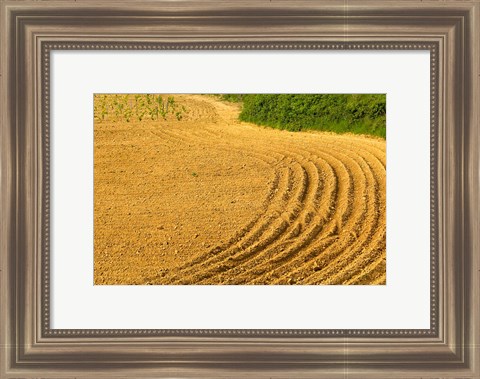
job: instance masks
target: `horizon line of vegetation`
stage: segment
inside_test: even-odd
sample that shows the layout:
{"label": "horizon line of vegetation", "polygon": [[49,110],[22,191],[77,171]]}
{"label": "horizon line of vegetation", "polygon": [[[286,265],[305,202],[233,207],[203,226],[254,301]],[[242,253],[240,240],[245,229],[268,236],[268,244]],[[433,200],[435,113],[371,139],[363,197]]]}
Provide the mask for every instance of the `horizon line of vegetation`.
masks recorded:
{"label": "horizon line of vegetation", "polygon": [[223,94],[219,97],[224,101],[242,103],[242,110],[239,116],[240,120],[274,128],[291,131],[313,130],[369,135],[386,138],[386,94]]}

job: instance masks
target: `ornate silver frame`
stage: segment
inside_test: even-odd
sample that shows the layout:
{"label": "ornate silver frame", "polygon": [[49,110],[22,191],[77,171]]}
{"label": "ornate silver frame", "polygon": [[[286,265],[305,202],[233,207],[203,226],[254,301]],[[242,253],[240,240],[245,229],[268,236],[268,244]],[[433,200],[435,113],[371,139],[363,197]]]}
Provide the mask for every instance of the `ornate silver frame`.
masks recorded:
{"label": "ornate silver frame", "polygon": [[[480,86],[479,37],[480,3],[476,1],[417,2],[409,0],[397,6],[387,1],[358,1],[352,6],[336,0],[323,3],[283,1],[263,4],[251,1],[217,3],[212,2],[168,1],[128,3],[105,1],[57,2],[5,1],[1,3],[2,37],[2,94],[1,143],[2,147],[1,312],[0,377],[165,377],[242,377],[253,373],[259,377],[446,377],[480,377],[479,233],[478,210],[479,156],[478,142]],[[50,51],[67,49],[195,49],[428,49],[431,56],[431,321],[430,329],[418,330],[63,330],[50,328],[49,244],[49,104]]]}

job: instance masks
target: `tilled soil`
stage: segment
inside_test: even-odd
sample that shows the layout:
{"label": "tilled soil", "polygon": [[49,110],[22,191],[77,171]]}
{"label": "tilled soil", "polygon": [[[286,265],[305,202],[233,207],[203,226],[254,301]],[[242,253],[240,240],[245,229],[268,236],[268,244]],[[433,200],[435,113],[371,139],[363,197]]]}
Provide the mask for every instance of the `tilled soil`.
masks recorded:
{"label": "tilled soil", "polygon": [[95,122],[94,185],[94,284],[386,284],[386,145],[384,140],[371,137],[315,132],[291,132],[261,127],[238,121],[239,105],[222,102],[212,96],[192,95],[175,95],[175,103],[186,107],[187,112],[180,121],[172,117],[161,121],[123,122]]}

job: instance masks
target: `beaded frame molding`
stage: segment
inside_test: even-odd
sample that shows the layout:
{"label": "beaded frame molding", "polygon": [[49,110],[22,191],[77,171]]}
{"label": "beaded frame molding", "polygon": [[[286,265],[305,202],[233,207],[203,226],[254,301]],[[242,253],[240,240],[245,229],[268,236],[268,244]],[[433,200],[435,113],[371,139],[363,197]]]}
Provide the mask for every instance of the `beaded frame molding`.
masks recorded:
{"label": "beaded frame molding", "polygon": [[[262,3],[251,0],[218,2],[172,1],[40,1],[1,1],[1,178],[0,281],[0,378],[37,377],[129,378],[154,377],[283,377],[314,378],[447,377],[480,378],[480,261],[478,251],[480,244],[478,212],[479,146],[480,60],[480,1],[407,1],[394,5],[388,1],[360,0],[351,5],[344,1],[313,2],[284,0]],[[50,147],[50,55],[57,50],[175,50],[199,50],[428,50],[430,54],[431,109],[430,182],[431,235],[430,248],[430,329],[314,330],[309,329],[249,330],[81,330],[51,329],[50,324]]]}
{"label": "beaded frame molding", "polygon": [[[137,336],[155,335],[160,336],[192,336],[199,335],[226,336],[249,336],[253,337],[268,336],[335,336],[339,337],[354,336],[438,336],[437,316],[438,312],[437,299],[438,288],[437,271],[438,251],[437,242],[438,228],[437,217],[438,209],[437,186],[437,137],[438,121],[437,117],[438,101],[437,93],[438,89],[437,77],[438,63],[438,43],[392,43],[359,43],[351,42],[329,43],[311,43],[299,41],[287,43],[278,42],[272,43],[198,43],[194,44],[136,43],[47,43],[42,45],[42,61],[43,123],[44,128],[42,132],[45,142],[43,146],[43,159],[46,163],[43,185],[43,199],[45,220],[43,224],[42,263],[43,274],[42,279],[42,333],[47,336],[75,335],[80,336],[108,336],[112,335]],[[92,329],[51,329],[50,314],[50,233],[50,178],[49,173],[50,151],[50,62],[51,52],[63,50],[125,50],[129,51],[148,50],[398,50],[428,50],[430,54],[430,226],[431,233],[430,244],[430,329],[424,329],[299,329],[227,329],[206,329],[200,330],[178,329],[146,329],[124,330]]]}

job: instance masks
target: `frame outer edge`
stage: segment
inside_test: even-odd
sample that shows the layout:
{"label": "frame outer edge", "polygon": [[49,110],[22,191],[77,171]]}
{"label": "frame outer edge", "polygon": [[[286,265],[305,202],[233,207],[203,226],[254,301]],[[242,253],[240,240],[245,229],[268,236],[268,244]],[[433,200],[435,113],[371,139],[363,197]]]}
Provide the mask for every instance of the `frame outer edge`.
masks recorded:
{"label": "frame outer edge", "polygon": [[[476,379],[479,374],[480,357],[479,352],[479,317],[479,274],[480,270],[479,253],[479,237],[480,224],[478,216],[479,212],[479,166],[480,78],[480,48],[479,27],[480,13],[478,0],[476,0],[470,11],[470,23],[468,33],[468,48],[471,54],[465,56],[466,79],[471,79],[471,84],[466,86],[463,93],[467,100],[463,102],[465,119],[462,126],[468,127],[463,137],[465,151],[463,172],[458,174],[462,179],[466,198],[465,209],[470,210],[463,215],[464,233],[467,240],[464,246],[464,252],[468,259],[461,264],[467,274],[462,283],[462,294],[470,309],[463,309],[461,327],[452,333],[456,337],[461,334],[463,342],[468,343],[465,347],[469,350],[465,367],[469,372],[458,370],[460,376],[473,374]],[[1,85],[0,104],[2,112],[0,116],[1,178],[2,188],[8,188],[0,194],[2,208],[0,215],[15,221],[16,214],[11,201],[16,200],[15,189],[15,160],[16,149],[14,141],[15,135],[13,123],[19,121],[15,119],[15,100],[8,99],[4,94],[20,90],[15,87],[15,75],[30,75],[30,73],[17,73],[15,67],[15,59],[4,52],[13,51],[17,39],[8,33],[10,28],[6,6],[2,3],[0,7],[2,24],[1,50]],[[21,323],[15,326],[15,319],[11,319],[9,311],[5,305],[15,304],[14,290],[0,292],[0,318],[0,378],[4,379],[9,361],[7,355],[15,341],[11,339],[14,333],[8,332],[8,327],[23,327]],[[0,227],[0,270],[0,282],[3,288],[14,284],[15,273],[10,274],[5,268],[10,267],[8,250],[16,245],[11,232],[16,232],[14,224],[2,223]],[[30,192],[33,181],[23,185],[25,196]],[[17,180],[29,179],[28,173],[25,169]],[[24,120],[33,121],[31,113],[24,116]],[[30,214],[24,214],[24,219],[29,220]],[[452,377],[455,373],[450,372],[444,376]],[[24,154],[23,158],[26,162],[30,159]],[[33,272],[34,268],[30,267],[27,272]],[[451,305],[447,300],[445,306]],[[172,369],[172,375],[177,372]],[[26,98],[31,95],[25,93]],[[463,278],[454,276],[459,280]],[[35,155],[35,150],[31,154]]]}
{"label": "frame outer edge", "polygon": [[[9,154],[8,147],[6,143],[8,130],[7,99],[6,95],[8,88],[6,81],[7,76],[7,56],[6,52],[7,46],[7,29],[8,19],[4,5],[0,5],[0,105],[0,183],[2,190],[0,194],[0,225],[0,288],[7,288],[8,279],[7,258],[8,244],[7,240],[8,232],[8,223],[3,221],[7,219],[9,202],[8,200],[7,161]],[[6,329],[3,325],[7,322],[8,314],[6,304],[8,304],[8,291],[1,290],[0,293],[0,378],[5,375],[6,366],[8,363],[6,346],[8,342],[7,338]]]}
{"label": "frame outer edge", "polygon": [[10,13],[5,4],[0,4],[0,30],[1,34],[0,43],[0,91],[0,182],[1,186],[0,199],[0,215],[1,219],[0,228],[0,289],[0,346],[0,378],[4,378],[11,365],[14,356],[15,334],[15,320],[10,317],[11,313],[10,309],[14,304],[14,278],[12,274],[14,266],[9,253],[14,243],[13,232],[14,234],[15,217],[13,204],[15,200],[15,171],[15,156],[14,133],[11,127],[14,120],[14,101],[7,94],[14,93],[15,89],[11,76],[14,71],[14,57],[9,54],[13,51],[13,46],[16,36],[9,34],[12,27]]}
{"label": "frame outer edge", "polygon": [[480,133],[480,1],[476,1],[470,13],[471,24],[468,33],[471,39],[469,43],[470,54],[467,63],[467,70],[470,74],[471,83],[467,93],[470,99],[467,105],[466,112],[470,132],[466,142],[467,154],[467,165],[466,169],[467,177],[466,189],[468,193],[469,204],[465,207],[469,213],[467,217],[468,226],[467,233],[467,255],[470,259],[469,265],[471,277],[468,290],[471,313],[466,315],[466,322],[468,326],[468,336],[467,340],[469,352],[469,366],[476,377],[480,379],[480,259]]}

